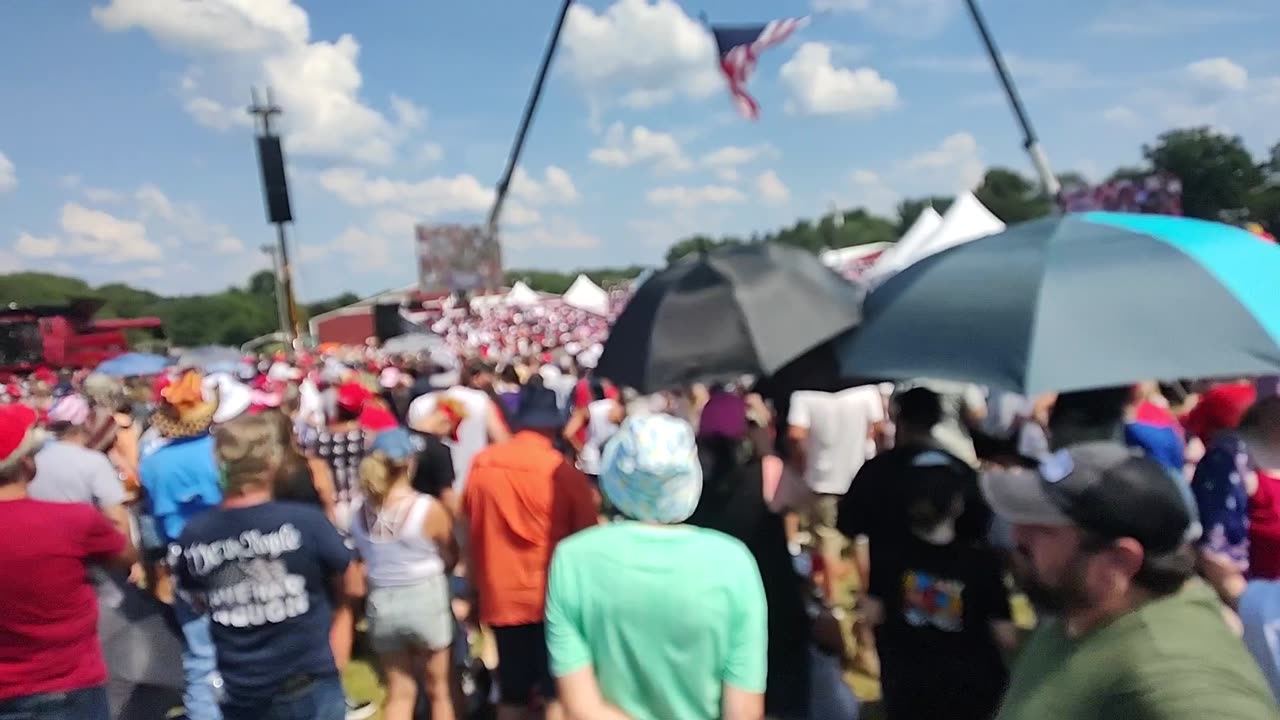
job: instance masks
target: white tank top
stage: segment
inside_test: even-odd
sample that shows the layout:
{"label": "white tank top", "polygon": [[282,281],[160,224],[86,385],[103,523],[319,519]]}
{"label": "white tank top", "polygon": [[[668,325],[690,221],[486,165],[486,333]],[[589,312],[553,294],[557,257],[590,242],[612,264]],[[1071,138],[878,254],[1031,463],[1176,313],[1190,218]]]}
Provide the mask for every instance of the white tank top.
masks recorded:
{"label": "white tank top", "polygon": [[601,398],[588,404],[587,409],[586,440],[578,457],[577,467],[582,472],[589,475],[599,475],[601,456],[604,445],[619,429],[619,425],[613,422],[611,416],[615,407],[615,401]]}
{"label": "white tank top", "polygon": [[363,500],[358,500],[353,509],[352,534],[360,554],[366,563],[368,580],[372,587],[400,587],[416,585],[444,572],[444,563],[436,543],[423,537],[422,530],[427,514],[435,500],[430,496],[418,493],[416,497],[404,498],[390,507],[382,507],[371,519],[365,510]]}

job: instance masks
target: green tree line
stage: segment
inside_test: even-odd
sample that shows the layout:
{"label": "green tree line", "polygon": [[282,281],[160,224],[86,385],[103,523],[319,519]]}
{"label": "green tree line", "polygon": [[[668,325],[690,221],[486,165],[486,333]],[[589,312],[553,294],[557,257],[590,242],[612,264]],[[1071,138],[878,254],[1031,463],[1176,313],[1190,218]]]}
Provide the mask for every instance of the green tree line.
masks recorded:
{"label": "green tree line", "polygon": [[[274,277],[268,270],[251,275],[245,285],[210,294],[167,297],[118,282],[94,287],[77,278],[29,272],[0,275],[0,299],[17,304],[60,304],[72,298],[93,297],[103,300],[102,317],[159,316],[172,343],[183,346],[216,343],[236,345],[277,329]],[[1107,179],[1140,178],[1161,170],[1180,178],[1183,186],[1183,210],[1189,216],[1234,223],[1252,220],[1280,235],[1280,142],[1262,159],[1254,158],[1240,138],[1203,127],[1167,131],[1142,148],[1144,165],[1118,168]],[[840,210],[843,222],[836,223],[831,215],[799,221],[789,227],[747,237],[698,235],[676,241],[665,256],[668,263],[704,248],[760,242],[780,242],[813,251],[896,240],[928,205],[943,213],[953,198],[938,196],[904,199],[892,217],[879,216],[862,208]],[[1005,223],[1016,223],[1049,214],[1054,207],[1033,179],[1008,168],[990,167],[974,195]],[[509,285],[520,279],[539,292],[564,293],[580,272],[606,287],[638,276],[644,266],[575,270],[569,272],[511,269],[505,274]],[[345,294],[305,305],[301,310],[309,317],[359,300],[354,293]],[[1082,181],[1077,172],[1059,175],[1065,185]]]}

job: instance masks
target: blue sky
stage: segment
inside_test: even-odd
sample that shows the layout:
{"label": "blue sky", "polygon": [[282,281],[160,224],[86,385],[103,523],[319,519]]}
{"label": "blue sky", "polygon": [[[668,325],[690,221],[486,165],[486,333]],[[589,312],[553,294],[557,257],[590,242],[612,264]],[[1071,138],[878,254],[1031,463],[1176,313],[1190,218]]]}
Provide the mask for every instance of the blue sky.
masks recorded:
{"label": "blue sky", "polygon": [[[557,4],[556,0],[472,0],[462,3],[326,0],[13,0],[0,7],[0,84],[7,100],[0,116],[0,271],[31,269],[74,274],[94,282],[123,281],[169,293],[210,291],[239,282],[268,261],[259,248],[274,237],[264,215],[246,106],[250,85],[271,83],[287,112],[282,123],[290,163],[300,292],[306,298],[404,285],[414,280],[413,222],[483,220]],[[505,217],[503,237],[508,266],[558,268],[658,262],[669,244],[693,232],[731,234],[764,231],[825,212],[833,202],[889,213],[899,198],[971,188],[989,164],[1031,172],[1018,133],[960,0],[583,0],[574,6]],[[982,3],[1055,168],[1097,176],[1138,159],[1140,145],[1168,127],[1207,124],[1241,134],[1258,154],[1280,139],[1280,51],[1273,40],[1280,10],[1273,0],[1082,0],[1076,3],[987,0]],[[710,40],[695,20],[700,11],[717,23],[758,21],[816,11],[813,24],[763,58],[749,87],[763,108],[758,123],[738,119],[716,72]]]}

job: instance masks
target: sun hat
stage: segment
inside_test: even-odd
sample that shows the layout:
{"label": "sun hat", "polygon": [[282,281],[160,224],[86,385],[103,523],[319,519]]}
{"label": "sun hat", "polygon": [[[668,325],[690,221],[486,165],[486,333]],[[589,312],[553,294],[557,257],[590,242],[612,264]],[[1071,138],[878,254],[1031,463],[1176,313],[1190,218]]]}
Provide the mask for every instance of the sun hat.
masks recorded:
{"label": "sun hat", "polygon": [[37,413],[28,406],[20,404],[0,405],[0,476],[7,475],[24,459],[38,450],[44,442],[44,435],[37,427]]}
{"label": "sun hat", "polygon": [[218,406],[213,416],[213,424],[222,424],[230,421],[242,415],[249,410],[253,402],[253,391],[248,386],[234,378],[228,373],[215,373],[206,377],[203,382],[204,391],[207,396],[216,396],[218,400]]}
{"label": "sun hat", "polygon": [[1069,446],[1045,458],[1035,471],[1014,469],[984,473],[980,482],[983,493],[994,510],[1012,524],[1074,526],[1106,538],[1130,537],[1138,541],[1148,553],[1158,554],[1170,552],[1194,538],[1196,524],[1178,483],[1162,465],[1121,444],[1108,441],[1092,441]]}
{"label": "sun hat", "polygon": [[205,388],[199,371],[189,370],[179,378],[167,384],[160,392],[161,402],[153,416],[152,424],[161,436],[170,439],[181,439],[199,436],[207,432],[213,423],[219,402],[216,391]]}
{"label": "sun hat", "polygon": [[600,478],[601,489],[612,505],[627,517],[636,520],[669,524],[681,523],[689,518],[697,507],[702,492],[703,478],[692,427],[684,420],[666,414],[655,414],[628,418],[614,436],[607,442],[602,455]]}

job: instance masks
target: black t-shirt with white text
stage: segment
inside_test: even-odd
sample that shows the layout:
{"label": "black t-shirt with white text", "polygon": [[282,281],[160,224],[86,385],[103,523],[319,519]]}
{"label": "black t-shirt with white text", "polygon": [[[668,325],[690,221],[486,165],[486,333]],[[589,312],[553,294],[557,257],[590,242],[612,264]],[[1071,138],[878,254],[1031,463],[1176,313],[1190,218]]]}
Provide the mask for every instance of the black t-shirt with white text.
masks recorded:
{"label": "black t-shirt with white text", "polygon": [[330,595],[333,579],[344,572],[352,557],[338,533],[319,509],[296,503],[271,502],[236,509],[214,509],[189,522],[178,542],[182,555],[174,563],[180,590],[190,594],[196,606],[205,609],[211,620],[211,633],[227,695],[238,702],[272,697],[284,682],[299,676],[323,677],[337,674],[328,640],[333,609]]}

